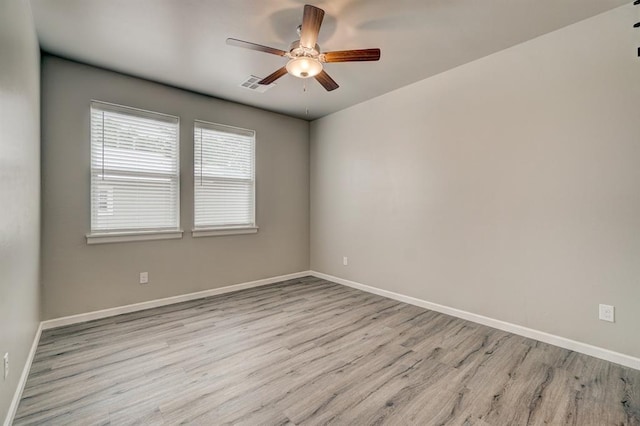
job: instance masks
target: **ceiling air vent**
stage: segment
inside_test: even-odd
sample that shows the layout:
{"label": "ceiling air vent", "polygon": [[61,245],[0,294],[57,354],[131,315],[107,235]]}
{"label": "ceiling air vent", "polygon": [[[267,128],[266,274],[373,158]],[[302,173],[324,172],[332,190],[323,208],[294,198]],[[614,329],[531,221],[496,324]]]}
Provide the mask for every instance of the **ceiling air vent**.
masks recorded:
{"label": "ceiling air vent", "polygon": [[244,81],[239,86],[249,90],[257,92],[262,93],[275,86],[275,83],[267,85],[262,85],[257,83],[263,78],[251,75]]}

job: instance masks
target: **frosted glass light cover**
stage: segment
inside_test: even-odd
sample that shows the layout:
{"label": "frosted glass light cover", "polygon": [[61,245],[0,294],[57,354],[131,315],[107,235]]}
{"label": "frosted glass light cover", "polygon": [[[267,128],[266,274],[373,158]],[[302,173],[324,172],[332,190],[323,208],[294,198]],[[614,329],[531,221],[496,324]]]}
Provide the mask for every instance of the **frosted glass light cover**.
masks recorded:
{"label": "frosted glass light cover", "polygon": [[316,59],[308,57],[300,57],[291,59],[287,64],[286,68],[289,73],[297,77],[302,78],[307,78],[312,77],[318,74],[322,71],[323,67],[321,63]]}

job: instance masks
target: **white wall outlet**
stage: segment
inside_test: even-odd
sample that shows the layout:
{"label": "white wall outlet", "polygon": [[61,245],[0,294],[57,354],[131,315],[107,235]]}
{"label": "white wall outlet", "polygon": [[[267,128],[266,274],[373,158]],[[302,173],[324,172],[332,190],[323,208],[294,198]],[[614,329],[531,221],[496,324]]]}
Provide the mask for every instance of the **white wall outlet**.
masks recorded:
{"label": "white wall outlet", "polygon": [[4,354],[4,377],[3,375],[5,381],[8,376],[9,372],[9,354],[8,352]]}
{"label": "white wall outlet", "polygon": [[346,266],[348,265],[348,259],[345,255],[345,257],[343,257],[343,265]]}
{"label": "white wall outlet", "polygon": [[142,284],[147,284],[149,281],[148,272],[141,272],[139,278],[139,283]]}
{"label": "white wall outlet", "polygon": [[601,304],[599,306],[599,319],[604,321],[613,322],[614,322],[614,306]]}

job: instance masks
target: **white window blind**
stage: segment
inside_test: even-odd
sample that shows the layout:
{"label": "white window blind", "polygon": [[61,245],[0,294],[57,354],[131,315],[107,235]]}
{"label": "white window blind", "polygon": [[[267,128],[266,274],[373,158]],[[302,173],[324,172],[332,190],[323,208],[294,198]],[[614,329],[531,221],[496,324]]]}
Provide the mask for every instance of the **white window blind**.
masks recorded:
{"label": "white window blind", "polygon": [[176,117],[93,101],[91,105],[91,232],[95,233],[175,230],[179,228],[179,121]]}
{"label": "white window blind", "polygon": [[195,229],[255,228],[255,131],[197,121],[194,126],[194,223]]}

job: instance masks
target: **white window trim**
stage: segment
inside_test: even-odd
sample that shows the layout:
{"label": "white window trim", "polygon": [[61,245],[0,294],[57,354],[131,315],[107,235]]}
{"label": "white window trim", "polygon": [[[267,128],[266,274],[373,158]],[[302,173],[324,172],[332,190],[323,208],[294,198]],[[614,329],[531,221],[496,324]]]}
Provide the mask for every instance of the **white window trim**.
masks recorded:
{"label": "white window trim", "polygon": [[192,237],[197,238],[202,237],[219,236],[238,235],[249,234],[253,234],[258,233],[259,227],[255,226],[250,226],[248,227],[231,227],[209,228],[200,228],[192,230]]}
{"label": "white window trim", "polygon": [[[260,230],[257,224],[257,214],[256,173],[257,166],[256,161],[256,148],[257,132],[254,130],[211,122],[203,120],[195,119],[194,122],[192,139],[195,141],[195,128],[196,124],[218,130],[222,128],[226,128],[244,133],[252,133],[254,140],[253,166],[254,170],[253,187],[253,223],[241,226],[233,225],[217,227],[201,227],[192,229],[192,238],[209,237],[234,235],[255,234]],[[193,209],[194,216],[192,219],[195,223],[195,192],[194,190]]]}
{"label": "white window trim", "polygon": [[[181,193],[180,148],[181,121],[179,116],[175,116],[168,114],[127,106],[91,99],[90,104],[101,104],[110,109],[115,111],[132,112],[144,117],[155,118],[159,116],[177,120],[177,146],[176,159],[178,167],[177,208],[177,219],[178,227],[169,229],[165,228],[161,229],[116,231],[94,231],[90,232],[85,235],[86,239],[88,245],[109,243],[143,241],[173,239],[181,239],[183,236],[183,231],[180,227],[181,219]],[[92,198],[89,203],[93,203]],[[92,193],[89,197],[93,197]]]}
{"label": "white window trim", "polygon": [[183,232],[180,228],[176,230],[157,230],[122,232],[115,232],[93,233],[86,234],[87,245],[123,242],[142,241],[156,240],[175,239],[181,239],[183,236]]}

